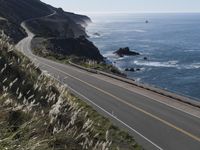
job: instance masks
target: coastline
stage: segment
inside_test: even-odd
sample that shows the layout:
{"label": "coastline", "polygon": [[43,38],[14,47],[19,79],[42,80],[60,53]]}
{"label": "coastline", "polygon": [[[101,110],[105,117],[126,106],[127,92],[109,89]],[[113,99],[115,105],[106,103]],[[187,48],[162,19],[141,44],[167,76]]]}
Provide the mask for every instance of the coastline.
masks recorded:
{"label": "coastline", "polygon": [[[200,109],[200,99],[196,97],[191,97],[193,96],[186,95],[182,93],[171,90],[166,89],[158,86],[154,84],[151,84],[139,81],[133,77],[127,76],[129,75],[125,72],[121,72],[126,75],[126,77],[122,77],[108,73],[101,71],[97,71],[99,70],[85,68],[82,66],[76,64],[70,63],[72,65],[79,68],[93,73],[100,74],[110,77],[115,79],[120,80],[124,82],[129,83],[142,88],[149,90],[162,95],[166,96],[170,98],[172,98],[185,103],[190,104],[196,107],[199,107]],[[108,64],[112,64],[112,66],[113,66],[119,69],[120,71],[120,68],[116,65],[114,65],[113,62],[106,57],[105,57],[108,61],[104,61]],[[99,50],[102,55],[101,50]],[[98,47],[97,45],[94,46]],[[90,41],[92,40],[90,39],[89,39]],[[109,60],[110,63],[108,63]],[[87,27],[86,28],[87,30]]]}
{"label": "coastline", "polygon": [[[199,94],[197,89],[195,89],[196,86],[192,84],[192,79],[191,80],[187,79],[191,82],[186,83],[183,81],[178,79],[177,81],[172,74],[174,70],[174,74],[178,74],[179,75],[183,73],[183,76],[183,77],[187,77],[186,73],[185,75],[184,73],[188,71],[184,69],[191,69],[191,74],[196,65],[193,69],[188,67],[193,67],[191,62],[187,62],[185,63],[189,63],[185,68],[182,66],[186,65],[180,61],[180,65],[178,60],[177,59],[177,64],[174,64],[176,59],[174,57],[168,60],[168,58],[164,59],[163,58],[163,62],[158,60],[157,58],[161,56],[158,53],[158,56],[154,57],[157,59],[151,59],[152,63],[160,62],[161,65],[165,65],[166,66],[162,67],[159,68],[163,68],[159,70],[158,71],[163,71],[162,69],[163,69],[167,66],[172,65],[167,69],[170,71],[169,76],[168,75],[166,79],[164,79],[163,73],[158,79],[157,77],[157,81],[150,81],[150,77],[151,77],[156,74],[156,71],[159,75],[159,73],[156,69],[155,71],[147,72],[146,70],[150,69],[157,66],[144,66],[146,69],[144,73],[144,76],[143,76],[143,71],[141,74],[140,72],[134,76],[134,72],[132,73],[124,72],[124,65],[120,65],[123,63],[126,64],[127,59],[123,62],[119,61],[119,63],[115,64],[113,58],[109,59],[109,57],[107,57],[109,61],[111,61],[113,66],[117,67],[118,69],[122,70],[123,73],[126,74],[128,79],[133,80],[137,80],[137,78],[141,78],[141,80],[137,81],[138,83],[143,84],[148,86],[166,91],[183,97],[187,97],[187,99],[190,99],[195,101],[200,102]],[[103,45],[103,41],[107,39],[107,38],[111,38],[112,35],[108,36],[106,35],[105,37],[104,33],[109,29],[112,27],[108,27],[105,31],[104,28],[107,22],[103,25],[99,23],[96,28],[91,25],[92,27],[93,28],[87,27],[89,35],[93,35],[93,33],[99,32],[101,35],[99,39],[99,37],[91,36],[90,41],[94,42],[97,47],[99,47],[101,55],[108,53],[106,51],[112,49],[113,51],[112,47],[115,47],[116,49],[116,44],[115,44],[110,43],[114,40],[107,41],[106,44],[109,44],[113,46],[107,46]],[[128,46],[132,47],[133,46],[122,42],[118,47],[118,48],[126,46]],[[139,52],[143,53],[145,49],[133,48],[134,49],[139,50]],[[97,20],[97,23],[101,21],[99,18],[92,18]],[[149,73],[150,73],[149,77],[143,80],[143,77],[146,77]],[[136,63],[136,67],[143,67],[140,63],[138,66]],[[167,82],[173,82],[171,83],[173,84],[169,83],[169,84],[164,81],[167,79]],[[178,66],[177,71],[172,69],[176,69],[176,65]],[[119,31],[115,29],[119,26],[115,26],[114,30]],[[141,60],[143,59],[138,58],[140,59],[136,59],[136,61]],[[121,21],[116,19],[113,21]],[[141,33],[137,33],[134,31],[135,34],[139,34]],[[160,80],[164,80],[161,83]],[[184,51],[181,53],[185,54]],[[117,33],[113,35],[115,35],[119,32],[115,32]],[[192,91],[193,89],[194,87],[194,92]],[[169,63],[170,64],[165,64],[165,63]],[[111,20],[109,23],[111,24]],[[129,65],[126,67],[130,67]],[[119,38],[116,39],[119,40]],[[127,64],[129,64],[128,61]],[[181,82],[181,84],[178,83]],[[111,34],[113,33],[108,33]],[[146,47],[145,50],[147,49]],[[150,55],[149,58],[151,57]],[[141,77],[139,76],[142,75]],[[179,77],[178,75],[177,78]]]}
{"label": "coastline", "polygon": [[100,74],[117,80],[130,84],[143,89],[156,93],[160,95],[165,96],[174,100],[176,100],[193,106],[196,107],[200,108],[200,102],[196,100],[192,99],[187,96],[179,95],[181,94],[171,92],[164,89],[159,88],[152,85],[147,84],[136,81],[132,79],[130,79],[126,77],[122,77],[115,75],[111,74],[101,71],[93,69],[83,67],[83,66],[78,65],[71,62],[69,64],[80,69],[87,71],[91,73]]}

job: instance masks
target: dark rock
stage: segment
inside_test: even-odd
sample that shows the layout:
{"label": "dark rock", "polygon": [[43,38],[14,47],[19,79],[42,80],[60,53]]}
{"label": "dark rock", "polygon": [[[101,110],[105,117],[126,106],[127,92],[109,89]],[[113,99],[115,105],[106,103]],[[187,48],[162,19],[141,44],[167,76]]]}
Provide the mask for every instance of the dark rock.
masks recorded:
{"label": "dark rock", "polygon": [[125,71],[129,71],[129,68],[126,68]]}
{"label": "dark rock", "polygon": [[133,68],[126,68],[125,71],[135,72],[135,69]]}
{"label": "dark rock", "polygon": [[134,69],[136,68],[126,68],[125,71],[135,72],[136,71],[141,71],[141,69],[140,68]]}
{"label": "dark rock", "polygon": [[98,33],[95,33],[92,35],[99,36],[97,37],[102,36]]}
{"label": "dark rock", "polygon": [[120,57],[129,56],[133,56],[140,55],[138,52],[130,51],[131,50],[127,47],[123,48],[121,48],[113,53],[116,54]]}
{"label": "dark rock", "polygon": [[148,60],[148,58],[146,57],[142,58],[145,60]]}
{"label": "dark rock", "polygon": [[134,68],[130,68],[130,71],[133,72],[136,70]]}
{"label": "dark rock", "polygon": [[83,58],[90,59],[98,61],[104,61],[104,59],[102,55],[100,53],[97,47],[91,42],[83,36],[82,36],[78,38],[50,38],[48,39],[34,38],[34,40],[32,40],[32,49],[40,49],[40,47],[45,47],[45,48],[48,52],[52,52],[56,54],[61,54],[67,56],[75,56]]}

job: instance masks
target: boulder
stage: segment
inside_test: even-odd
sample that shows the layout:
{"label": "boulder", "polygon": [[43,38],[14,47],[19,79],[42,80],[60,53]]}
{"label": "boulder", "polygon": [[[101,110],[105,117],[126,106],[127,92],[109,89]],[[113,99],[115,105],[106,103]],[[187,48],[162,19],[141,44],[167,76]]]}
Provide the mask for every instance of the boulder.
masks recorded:
{"label": "boulder", "polygon": [[98,34],[97,32],[92,35],[99,37],[101,36],[99,32]]}
{"label": "boulder", "polygon": [[125,71],[129,72],[127,71],[131,72],[140,71],[142,70],[140,68],[134,69],[136,68],[126,68]]}
{"label": "boulder", "polygon": [[135,72],[135,69],[133,68],[126,68],[125,71]]}
{"label": "boulder", "polygon": [[142,58],[145,60],[148,60],[148,58],[146,57]]}
{"label": "boulder", "polygon": [[120,57],[129,56],[133,56],[140,55],[138,52],[130,51],[129,47],[124,47],[126,48],[121,48],[113,53],[117,55]]}

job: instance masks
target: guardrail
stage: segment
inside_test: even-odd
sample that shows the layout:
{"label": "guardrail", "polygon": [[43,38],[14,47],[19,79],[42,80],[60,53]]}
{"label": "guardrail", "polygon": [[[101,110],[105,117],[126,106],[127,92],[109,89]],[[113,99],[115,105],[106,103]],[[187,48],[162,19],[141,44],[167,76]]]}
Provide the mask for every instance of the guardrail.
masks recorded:
{"label": "guardrail", "polygon": [[99,74],[115,79],[129,84],[133,85],[146,90],[151,91],[153,92],[167,97],[184,103],[200,108],[200,102],[194,100],[188,97],[182,96],[168,91],[151,86],[146,84],[137,82],[134,80],[129,79],[124,77],[120,77],[116,75],[111,74],[101,71],[95,69],[87,68],[84,67],[71,62],[69,62],[69,64],[80,69],[87,71],[92,73]]}

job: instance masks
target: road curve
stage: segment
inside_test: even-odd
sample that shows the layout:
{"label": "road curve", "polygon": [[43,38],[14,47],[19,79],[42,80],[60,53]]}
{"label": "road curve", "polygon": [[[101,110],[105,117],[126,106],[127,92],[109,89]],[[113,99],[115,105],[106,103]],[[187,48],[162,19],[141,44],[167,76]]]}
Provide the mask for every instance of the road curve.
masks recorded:
{"label": "road curve", "polygon": [[146,149],[155,150],[153,149],[166,150],[200,150],[200,109],[158,94],[114,79],[104,76],[87,72],[71,66],[62,64],[36,56],[31,51],[30,44],[34,35],[26,26],[24,21],[21,25],[25,30],[29,36],[19,42],[16,47],[37,64],[38,64],[41,69],[47,71],[59,81],[67,85],[72,92],[84,100],[100,113],[108,118],[116,125],[126,130],[135,137],[136,141]]}

